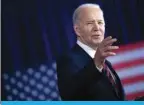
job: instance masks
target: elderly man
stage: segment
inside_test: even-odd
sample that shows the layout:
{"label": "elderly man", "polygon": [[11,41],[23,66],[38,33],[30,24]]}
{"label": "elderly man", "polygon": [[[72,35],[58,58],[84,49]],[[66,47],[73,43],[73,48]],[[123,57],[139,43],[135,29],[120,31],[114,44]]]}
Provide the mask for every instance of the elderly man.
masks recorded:
{"label": "elderly man", "polygon": [[94,4],[82,4],[74,11],[73,18],[73,24],[74,30],[77,36],[77,44],[67,53],[61,56],[57,61],[58,86],[60,94],[62,100],[87,100],[85,101],[92,100],[125,100],[125,97],[122,85],[118,76],[112,67],[109,61],[107,61],[105,57],[117,55],[116,54],[113,50],[118,49],[118,46],[113,46],[112,44],[118,40],[110,36],[104,39],[105,29],[105,23],[103,15],[103,12],[99,6],[100,5]]}

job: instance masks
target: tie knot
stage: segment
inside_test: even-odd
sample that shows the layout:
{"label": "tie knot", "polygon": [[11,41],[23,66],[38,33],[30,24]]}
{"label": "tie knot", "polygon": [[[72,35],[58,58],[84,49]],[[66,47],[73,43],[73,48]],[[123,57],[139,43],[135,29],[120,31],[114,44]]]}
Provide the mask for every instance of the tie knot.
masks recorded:
{"label": "tie knot", "polygon": [[104,74],[107,75],[107,71],[104,67],[102,70],[103,75]]}
{"label": "tie knot", "polygon": [[104,62],[103,67],[105,69],[107,69],[107,66]]}
{"label": "tie knot", "polygon": [[102,73],[108,77],[109,79],[111,75],[108,67],[105,63],[102,70]]}
{"label": "tie knot", "polygon": [[106,64],[103,64],[103,66],[102,73],[107,74],[107,69],[108,69]]}

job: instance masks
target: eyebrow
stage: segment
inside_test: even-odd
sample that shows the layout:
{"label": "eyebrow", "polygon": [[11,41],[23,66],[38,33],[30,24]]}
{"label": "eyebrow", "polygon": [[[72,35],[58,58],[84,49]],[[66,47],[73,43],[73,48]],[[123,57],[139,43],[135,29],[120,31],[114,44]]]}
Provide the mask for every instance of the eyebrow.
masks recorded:
{"label": "eyebrow", "polygon": [[89,21],[85,21],[88,22],[95,22],[95,20],[87,20]]}
{"label": "eyebrow", "polygon": [[[88,22],[95,22],[95,20],[87,20],[89,21],[85,21]],[[96,20],[99,22],[104,22],[104,20]]]}

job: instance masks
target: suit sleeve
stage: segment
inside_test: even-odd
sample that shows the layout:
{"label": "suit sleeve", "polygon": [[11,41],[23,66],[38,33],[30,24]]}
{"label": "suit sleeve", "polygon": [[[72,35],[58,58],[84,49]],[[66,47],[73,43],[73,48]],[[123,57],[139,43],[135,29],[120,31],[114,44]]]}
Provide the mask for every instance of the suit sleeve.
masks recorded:
{"label": "suit sleeve", "polygon": [[79,68],[70,58],[66,58],[62,57],[62,60],[58,60],[57,63],[57,70],[58,82],[58,86],[59,90],[62,100],[80,100],[80,98],[81,98],[85,99],[84,98],[85,95],[83,95],[89,89],[90,85],[97,81],[101,78],[101,74],[97,69],[94,64],[93,60],[90,60],[83,68]]}

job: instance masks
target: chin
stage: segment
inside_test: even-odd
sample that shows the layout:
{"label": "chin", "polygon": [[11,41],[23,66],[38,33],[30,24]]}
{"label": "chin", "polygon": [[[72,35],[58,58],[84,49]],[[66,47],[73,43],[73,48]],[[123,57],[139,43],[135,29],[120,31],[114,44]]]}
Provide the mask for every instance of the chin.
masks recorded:
{"label": "chin", "polygon": [[95,44],[99,44],[103,41],[101,40],[94,40],[93,43]]}

